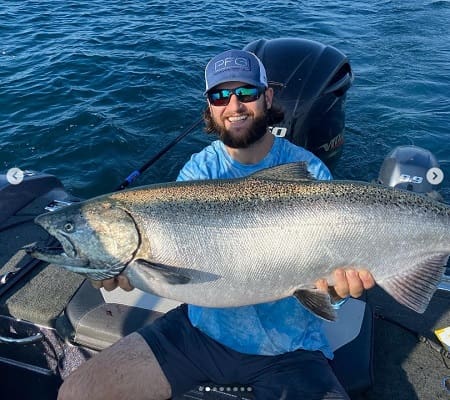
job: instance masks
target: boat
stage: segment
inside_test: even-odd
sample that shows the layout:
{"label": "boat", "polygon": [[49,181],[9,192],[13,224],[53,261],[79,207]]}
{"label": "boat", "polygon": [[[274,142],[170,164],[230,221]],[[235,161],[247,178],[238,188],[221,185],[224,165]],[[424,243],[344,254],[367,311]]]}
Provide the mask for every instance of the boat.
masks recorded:
{"label": "boat", "polygon": [[[82,200],[69,193],[57,177],[36,171],[16,171],[0,174],[0,372],[2,399],[56,399],[58,389],[65,377],[84,362],[125,335],[156,319],[180,303],[137,291],[127,292],[117,289],[111,292],[96,289],[80,276],[54,265],[38,261],[27,254],[24,247],[37,242],[46,242],[50,247],[55,240],[32,221],[36,216]],[[435,331],[450,326],[450,273],[448,269],[426,312],[420,315],[406,309],[377,287],[367,291],[362,299],[351,299],[340,308],[338,323],[328,323],[325,329],[336,357],[329,363],[352,399],[449,399],[449,349],[435,337]],[[314,152],[332,169],[341,156],[344,137],[345,103],[346,93],[353,81],[353,72],[346,56],[333,47],[309,40],[291,38],[255,41],[244,47],[258,55],[266,66],[270,83],[275,90],[275,97],[285,110],[285,119],[271,128],[274,135],[284,137]],[[401,145],[390,153],[380,168],[379,183],[439,197],[434,185],[427,184],[425,173],[432,167],[438,168],[437,161],[424,149]],[[254,399],[251,387],[236,384],[227,386],[210,381],[174,399]]]}

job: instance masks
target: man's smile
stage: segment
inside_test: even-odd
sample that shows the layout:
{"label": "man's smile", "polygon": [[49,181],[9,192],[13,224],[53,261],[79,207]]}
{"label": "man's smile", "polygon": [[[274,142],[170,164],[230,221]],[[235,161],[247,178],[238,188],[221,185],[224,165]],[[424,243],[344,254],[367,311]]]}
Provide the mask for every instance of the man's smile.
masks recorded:
{"label": "man's smile", "polygon": [[241,120],[245,120],[249,117],[246,115],[241,115],[239,116],[232,116],[228,117],[228,120],[233,123],[236,122],[243,121]]}

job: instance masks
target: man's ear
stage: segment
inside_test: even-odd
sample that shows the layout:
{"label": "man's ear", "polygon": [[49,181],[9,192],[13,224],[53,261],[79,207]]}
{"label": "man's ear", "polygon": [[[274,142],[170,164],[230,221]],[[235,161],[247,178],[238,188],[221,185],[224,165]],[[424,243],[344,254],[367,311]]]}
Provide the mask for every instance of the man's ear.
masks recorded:
{"label": "man's ear", "polygon": [[270,109],[272,105],[274,92],[272,88],[270,87],[266,89],[264,94],[265,96],[266,103],[267,107],[267,109]]}
{"label": "man's ear", "polygon": [[206,101],[207,102],[207,106],[208,108],[210,113],[212,114],[212,107],[210,102],[208,98]]}

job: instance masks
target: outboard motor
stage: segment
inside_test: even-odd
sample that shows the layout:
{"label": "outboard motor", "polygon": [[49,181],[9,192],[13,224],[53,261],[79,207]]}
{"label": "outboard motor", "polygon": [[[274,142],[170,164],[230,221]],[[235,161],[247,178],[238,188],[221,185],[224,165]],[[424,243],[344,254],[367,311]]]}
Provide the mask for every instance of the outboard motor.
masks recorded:
{"label": "outboard motor", "polygon": [[[423,148],[410,145],[397,147],[388,154],[381,165],[377,181],[378,183],[395,188],[407,190],[420,194],[426,195],[438,201],[444,201],[443,197],[438,191],[440,184],[444,177],[437,160],[431,152]],[[448,261],[446,270],[438,287],[439,290],[450,291],[450,260]]]}
{"label": "outboard motor", "polygon": [[431,168],[435,168],[439,172],[439,164],[434,155],[429,151],[420,147],[410,145],[408,146],[401,146],[397,147],[388,154],[381,165],[378,178],[378,183],[388,186],[411,191],[416,193],[425,194],[437,200],[442,201],[442,197],[438,192],[439,185],[442,181],[443,176],[436,174],[427,175]]}
{"label": "outboard motor", "polygon": [[265,66],[270,86],[274,89],[276,102],[281,105],[285,113],[284,120],[272,128],[272,133],[277,136],[285,137],[292,142],[309,150],[318,156],[331,168],[341,156],[344,139],[345,113],[345,105],[346,93],[353,81],[353,74],[347,57],[342,53],[333,47],[310,40],[291,38],[269,40],[261,39],[248,44],[244,49],[255,53],[261,60]]}

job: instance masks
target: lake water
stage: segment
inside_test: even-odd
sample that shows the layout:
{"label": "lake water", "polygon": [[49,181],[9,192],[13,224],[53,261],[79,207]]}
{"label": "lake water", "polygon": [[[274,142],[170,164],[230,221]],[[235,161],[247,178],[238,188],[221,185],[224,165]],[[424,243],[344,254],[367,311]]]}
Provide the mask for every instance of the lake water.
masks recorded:
{"label": "lake water", "polygon": [[[335,171],[335,177],[370,180],[376,177],[383,158],[394,146],[412,144],[429,149],[437,156],[446,177],[441,189],[446,199],[450,201],[450,28],[450,1],[376,1],[369,4],[362,1],[274,1],[257,3],[247,0],[222,2],[202,1],[42,0],[37,1],[2,1],[0,12],[0,172],[12,167],[43,171],[57,175],[74,195],[88,197],[113,190],[131,171],[136,169],[170,141],[197,121],[204,106],[203,89],[203,70],[207,61],[218,52],[230,48],[241,48],[252,41],[262,38],[296,37],[314,40],[336,47],[349,57],[355,76],[355,81],[347,96],[346,142],[343,155]],[[192,152],[198,151],[211,140],[199,127],[184,139],[137,182],[141,184],[172,180]]]}

